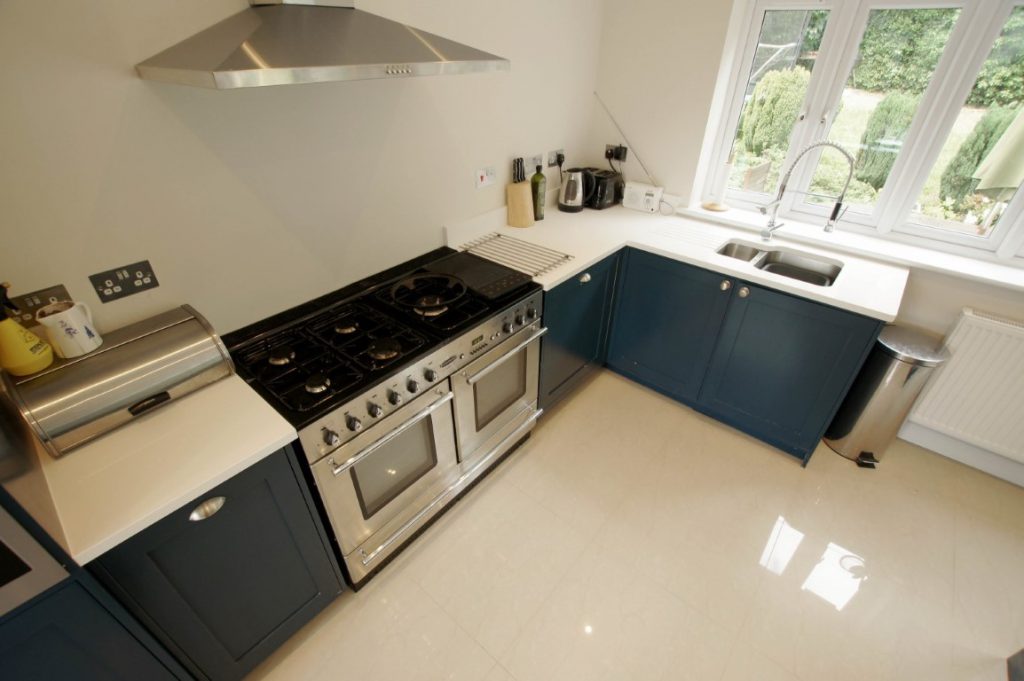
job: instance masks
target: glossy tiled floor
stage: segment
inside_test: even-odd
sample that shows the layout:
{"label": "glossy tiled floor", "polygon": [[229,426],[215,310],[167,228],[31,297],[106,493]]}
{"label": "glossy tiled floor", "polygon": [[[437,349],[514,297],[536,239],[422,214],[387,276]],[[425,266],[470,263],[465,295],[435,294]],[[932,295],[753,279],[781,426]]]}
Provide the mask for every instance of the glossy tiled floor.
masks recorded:
{"label": "glossy tiled floor", "polygon": [[806,470],[781,453],[606,371],[543,420],[531,439],[358,594],[347,593],[252,674],[254,679],[457,680],[677,680],[928,681],[1005,679],[1005,658],[1024,646],[1024,490],[899,441],[877,471],[862,471],[822,446]]}

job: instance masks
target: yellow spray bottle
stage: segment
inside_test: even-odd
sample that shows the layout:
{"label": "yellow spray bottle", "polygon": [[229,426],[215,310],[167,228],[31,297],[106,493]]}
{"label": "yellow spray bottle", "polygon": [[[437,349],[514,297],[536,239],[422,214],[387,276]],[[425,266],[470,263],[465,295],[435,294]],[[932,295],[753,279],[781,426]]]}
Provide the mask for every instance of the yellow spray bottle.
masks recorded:
{"label": "yellow spray bottle", "polygon": [[51,346],[9,316],[11,312],[17,312],[18,308],[9,300],[7,290],[10,285],[5,282],[0,285],[0,314],[3,318],[0,322],[0,366],[14,376],[22,376],[34,373],[48,367],[53,361],[53,352]]}

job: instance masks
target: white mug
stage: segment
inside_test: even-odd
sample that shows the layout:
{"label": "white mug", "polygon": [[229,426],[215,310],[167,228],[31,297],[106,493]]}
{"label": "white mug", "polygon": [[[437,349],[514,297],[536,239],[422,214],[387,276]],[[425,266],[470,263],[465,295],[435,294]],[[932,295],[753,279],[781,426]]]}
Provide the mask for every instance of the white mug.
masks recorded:
{"label": "white mug", "polygon": [[48,338],[58,356],[62,358],[74,358],[95,350],[102,344],[102,338],[95,329],[90,309],[83,303],[70,301],[59,301],[40,308],[36,315],[36,321],[45,327]]}

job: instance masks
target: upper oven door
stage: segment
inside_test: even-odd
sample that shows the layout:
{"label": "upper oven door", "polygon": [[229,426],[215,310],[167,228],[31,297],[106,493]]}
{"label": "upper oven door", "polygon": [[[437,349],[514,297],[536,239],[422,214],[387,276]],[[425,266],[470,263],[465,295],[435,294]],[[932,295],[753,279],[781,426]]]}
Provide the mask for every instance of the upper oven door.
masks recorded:
{"label": "upper oven door", "polygon": [[455,396],[455,412],[459,450],[459,460],[464,463],[485,451],[484,445],[496,437],[511,424],[527,419],[536,408],[538,393],[539,339],[548,329],[541,328],[539,320],[515,334],[452,377],[453,389]]}
{"label": "upper oven door", "polygon": [[389,523],[402,521],[419,510],[421,499],[430,497],[458,476],[451,402],[453,397],[446,380],[390,415],[375,426],[313,465],[313,473],[343,553],[348,555]]}

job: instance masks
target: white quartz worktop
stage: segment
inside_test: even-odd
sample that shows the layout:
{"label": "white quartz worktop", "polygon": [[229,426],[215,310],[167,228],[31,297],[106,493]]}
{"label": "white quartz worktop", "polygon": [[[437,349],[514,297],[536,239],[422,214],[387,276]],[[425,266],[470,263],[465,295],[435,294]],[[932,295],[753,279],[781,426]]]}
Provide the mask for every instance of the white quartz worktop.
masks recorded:
{"label": "white quartz worktop", "polygon": [[[295,429],[241,379],[234,374],[175,401],[55,460],[39,447],[35,453],[38,465],[25,476],[39,476],[43,479],[25,487],[36,493],[48,488],[53,514],[36,518],[80,565],[92,560],[297,438]],[[8,490],[31,511],[36,500],[21,501],[16,485]]]}
{"label": "white quartz worktop", "polygon": [[757,269],[751,263],[717,254],[718,247],[733,239],[767,249],[770,244],[760,244],[757,232],[710,223],[680,215],[650,215],[619,206],[600,211],[588,210],[578,213],[564,213],[552,208],[547,211],[545,219],[528,228],[513,228],[504,225],[504,208],[469,222],[446,228],[447,245],[455,248],[483,234],[496,232],[553,249],[572,256],[572,260],[535,279],[548,290],[625,246],[630,246],[781,291],[888,322],[896,318],[909,273],[907,268],[841,252],[790,241],[780,232],[771,240],[770,249],[793,250],[822,256],[843,263],[843,269],[831,287],[821,287]]}

